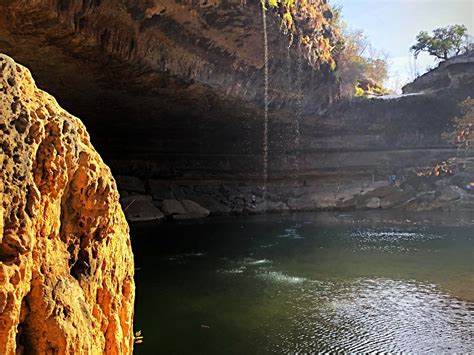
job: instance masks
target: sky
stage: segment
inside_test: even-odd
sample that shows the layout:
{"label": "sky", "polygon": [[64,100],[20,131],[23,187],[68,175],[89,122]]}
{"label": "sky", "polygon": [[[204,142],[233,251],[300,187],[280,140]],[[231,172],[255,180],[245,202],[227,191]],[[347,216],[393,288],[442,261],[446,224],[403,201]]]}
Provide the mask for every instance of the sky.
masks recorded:
{"label": "sky", "polygon": [[[348,25],[350,29],[362,29],[373,47],[388,54],[390,70],[390,80],[385,84],[389,88],[399,91],[400,87],[414,78],[414,64],[413,56],[409,49],[416,41],[416,35],[422,30],[430,32],[436,28],[457,24],[464,24],[468,29],[470,36],[474,35],[474,0],[330,0],[331,5],[342,5],[342,11],[343,19]],[[415,63],[419,74],[424,73],[428,67],[433,67],[437,65],[433,57],[421,53]]]}

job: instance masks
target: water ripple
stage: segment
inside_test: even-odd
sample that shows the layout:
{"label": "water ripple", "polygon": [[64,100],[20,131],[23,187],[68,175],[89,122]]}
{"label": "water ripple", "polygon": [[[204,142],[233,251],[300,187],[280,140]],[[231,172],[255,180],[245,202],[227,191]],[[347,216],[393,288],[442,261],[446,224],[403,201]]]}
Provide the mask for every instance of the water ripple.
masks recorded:
{"label": "water ripple", "polygon": [[[279,332],[280,344],[278,352],[289,353],[311,351],[352,352],[460,352],[465,353],[473,350],[474,342],[474,312],[473,303],[452,298],[442,293],[430,284],[422,284],[411,281],[401,281],[386,279],[362,279],[352,283],[324,288],[318,287],[298,297],[293,301],[299,306],[294,306],[289,328]],[[332,297],[321,297],[329,292]]]}

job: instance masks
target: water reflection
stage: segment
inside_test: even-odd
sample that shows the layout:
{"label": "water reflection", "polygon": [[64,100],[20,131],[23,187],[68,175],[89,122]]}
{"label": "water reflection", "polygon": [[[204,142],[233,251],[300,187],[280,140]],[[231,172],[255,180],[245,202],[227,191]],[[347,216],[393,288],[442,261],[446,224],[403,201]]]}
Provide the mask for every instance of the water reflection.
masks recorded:
{"label": "water reflection", "polygon": [[158,352],[215,354],[323,352],[449,352],[466,353],[474,349],[474,249],[471,228],[433,227],[394,227],[326,226],[295,220],[269,219],[250,223],[240,220],[217,224],[159,226],[152,229],[135,231],[134,248],[138,270],[136,276],[137,286],[136,325],[145,335],[145,342],[137,348],[137,353],[154,354]]}

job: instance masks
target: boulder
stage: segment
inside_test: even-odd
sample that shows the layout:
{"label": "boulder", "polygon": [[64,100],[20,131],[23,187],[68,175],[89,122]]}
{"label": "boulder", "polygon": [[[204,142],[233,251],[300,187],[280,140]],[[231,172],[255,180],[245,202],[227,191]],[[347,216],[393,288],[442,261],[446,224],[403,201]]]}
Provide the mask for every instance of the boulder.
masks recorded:
{"label": "boulder", "polygon": [[138,222],[156,220],[160,220],[166,216],[152,203],[152,197],[147,195],[133,195],[121,199],[121,203],[127,220],[131,222]]}
{"label": "boulder", "polygon": [[349,210],[357,208],[358,200],[357,198],[347,198],[345,199],[341,199],[337,201],[336,202],[336,206],[338,209],[345,210]]}
{"label": "boulder", "polygon": [[144,184],[139,178],[131,176],[122,176],[118,175],[120,176],[116,176],[117,183],[119,190],[123,190],[129,192],[142,193],[146,193],[145,185]]}
{"label": "boulder", "polygon": [[37,354],[131,354],[133,349],[134,265],[128,226],[119,203],[119,195],[110,171],[91,144],[85,127],[81,121],[61,108],[53,97],[36,87],[29,71],[4,55],[0,55],[0,135],[1,139],[0,156],[0,287],[0,354],[30,353]]}
{"label": "boulder", "polygon": [[210,213],[214,215],[219,214],[228,214],[234,212],[242,212],[237,210],[235,204],[226,204],[224,200],[222,203],[217,194],[212,196],[207,194],[203,194],[196,199],[196,202],[202,206],[206,206]]}
{"label": "boulder", "polygon": [[414,195],[412,192],[399,190],[395,192],[382,198],[381,197],[380,206],[381,208],[386,209],[396,207],[400,207],[400,206],[413,200],[414,199]]}
{"label": "boulder", "polygon": [[381,204],[381,202],[380,198],[376,197],[373,197],[367,201],[366,207],[370,209],[375,209],[380,208]]}
{"label": "boulder", "polygon": [[197,203],[191,200],[184,200],[180,201],[176,200],[164,200],[162,203],[162,209],[166,216],[170,216],[174,219],[178,220],[189,219],[203,218],[209,216],[209,210],[203,207]]}
{"label": "boulder", "polygon": [[209,214],[209,210],[203,207],[197,203],[191,200],[183,200],[182,203],[185,209],[187,214],[191,214],[196,215],[203,217],[207,217]]}
{"label": "boulder", "polygon": [[162,201],[162,210],[166,216],[175,215],[182,215],[186,213],[186,211],[184,207],[180,201],[173,199],[167,199]]}
{"label": "boulder", "polygon": [[193,201],[189,200],[184,200],[182,201],[181,202],[183,209],[184,207],[185,212],[181,214],[175,214],[174,213],[173,218],[179,220],[186,219],[190,219],[203,218],[208,216],[209,214],[209,210],[208,210],[197,203]]}
{"label": "boulder", "polygon": [[451,185],[444,188],[438,195],[434,201],[430,203],[427,209],[431,210],[435,210],[439,209],[444,210],[452,210],[456,209],[456,205],[458,205],[463,196],[468,194],[460,188],[454,185]]}

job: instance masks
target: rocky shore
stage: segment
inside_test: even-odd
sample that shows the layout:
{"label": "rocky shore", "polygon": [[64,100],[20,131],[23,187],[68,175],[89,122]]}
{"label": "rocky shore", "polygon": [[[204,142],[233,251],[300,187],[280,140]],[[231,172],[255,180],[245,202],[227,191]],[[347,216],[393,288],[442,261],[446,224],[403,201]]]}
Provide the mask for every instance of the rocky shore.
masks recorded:
{"label": "rocky shore", "polygon": [[[129,176],[117,176],[118,185],[122,196],[121,201],[127,217],[131,221],[161,220],[172,215],[174,219],[189,218],[201,218],[210,215],[230,215],[284,212],[338,210],[392,210],[420,212],[425,211],[461,211],[474,209],[474,191],[470,187],[474,180],[474,158],[451,159],[449,172],[440,171],[437,177],[435,169],[424,171],[424,175],[417,175],[415,171],[401,172],[401,176],[396,176],[393,182],[389,181],[390,175],[383,180],[375,180],[367,182],[354,180],[351,184],[334,181],[333,185],[326,182],[322,184],[314,180],[270,182],[263,197],[264,191],[261,184],[226,181],[204,181],[199,184],[195,181],[172,181],[144,180]],[[180,204],[189,205],[187,209]]]}

